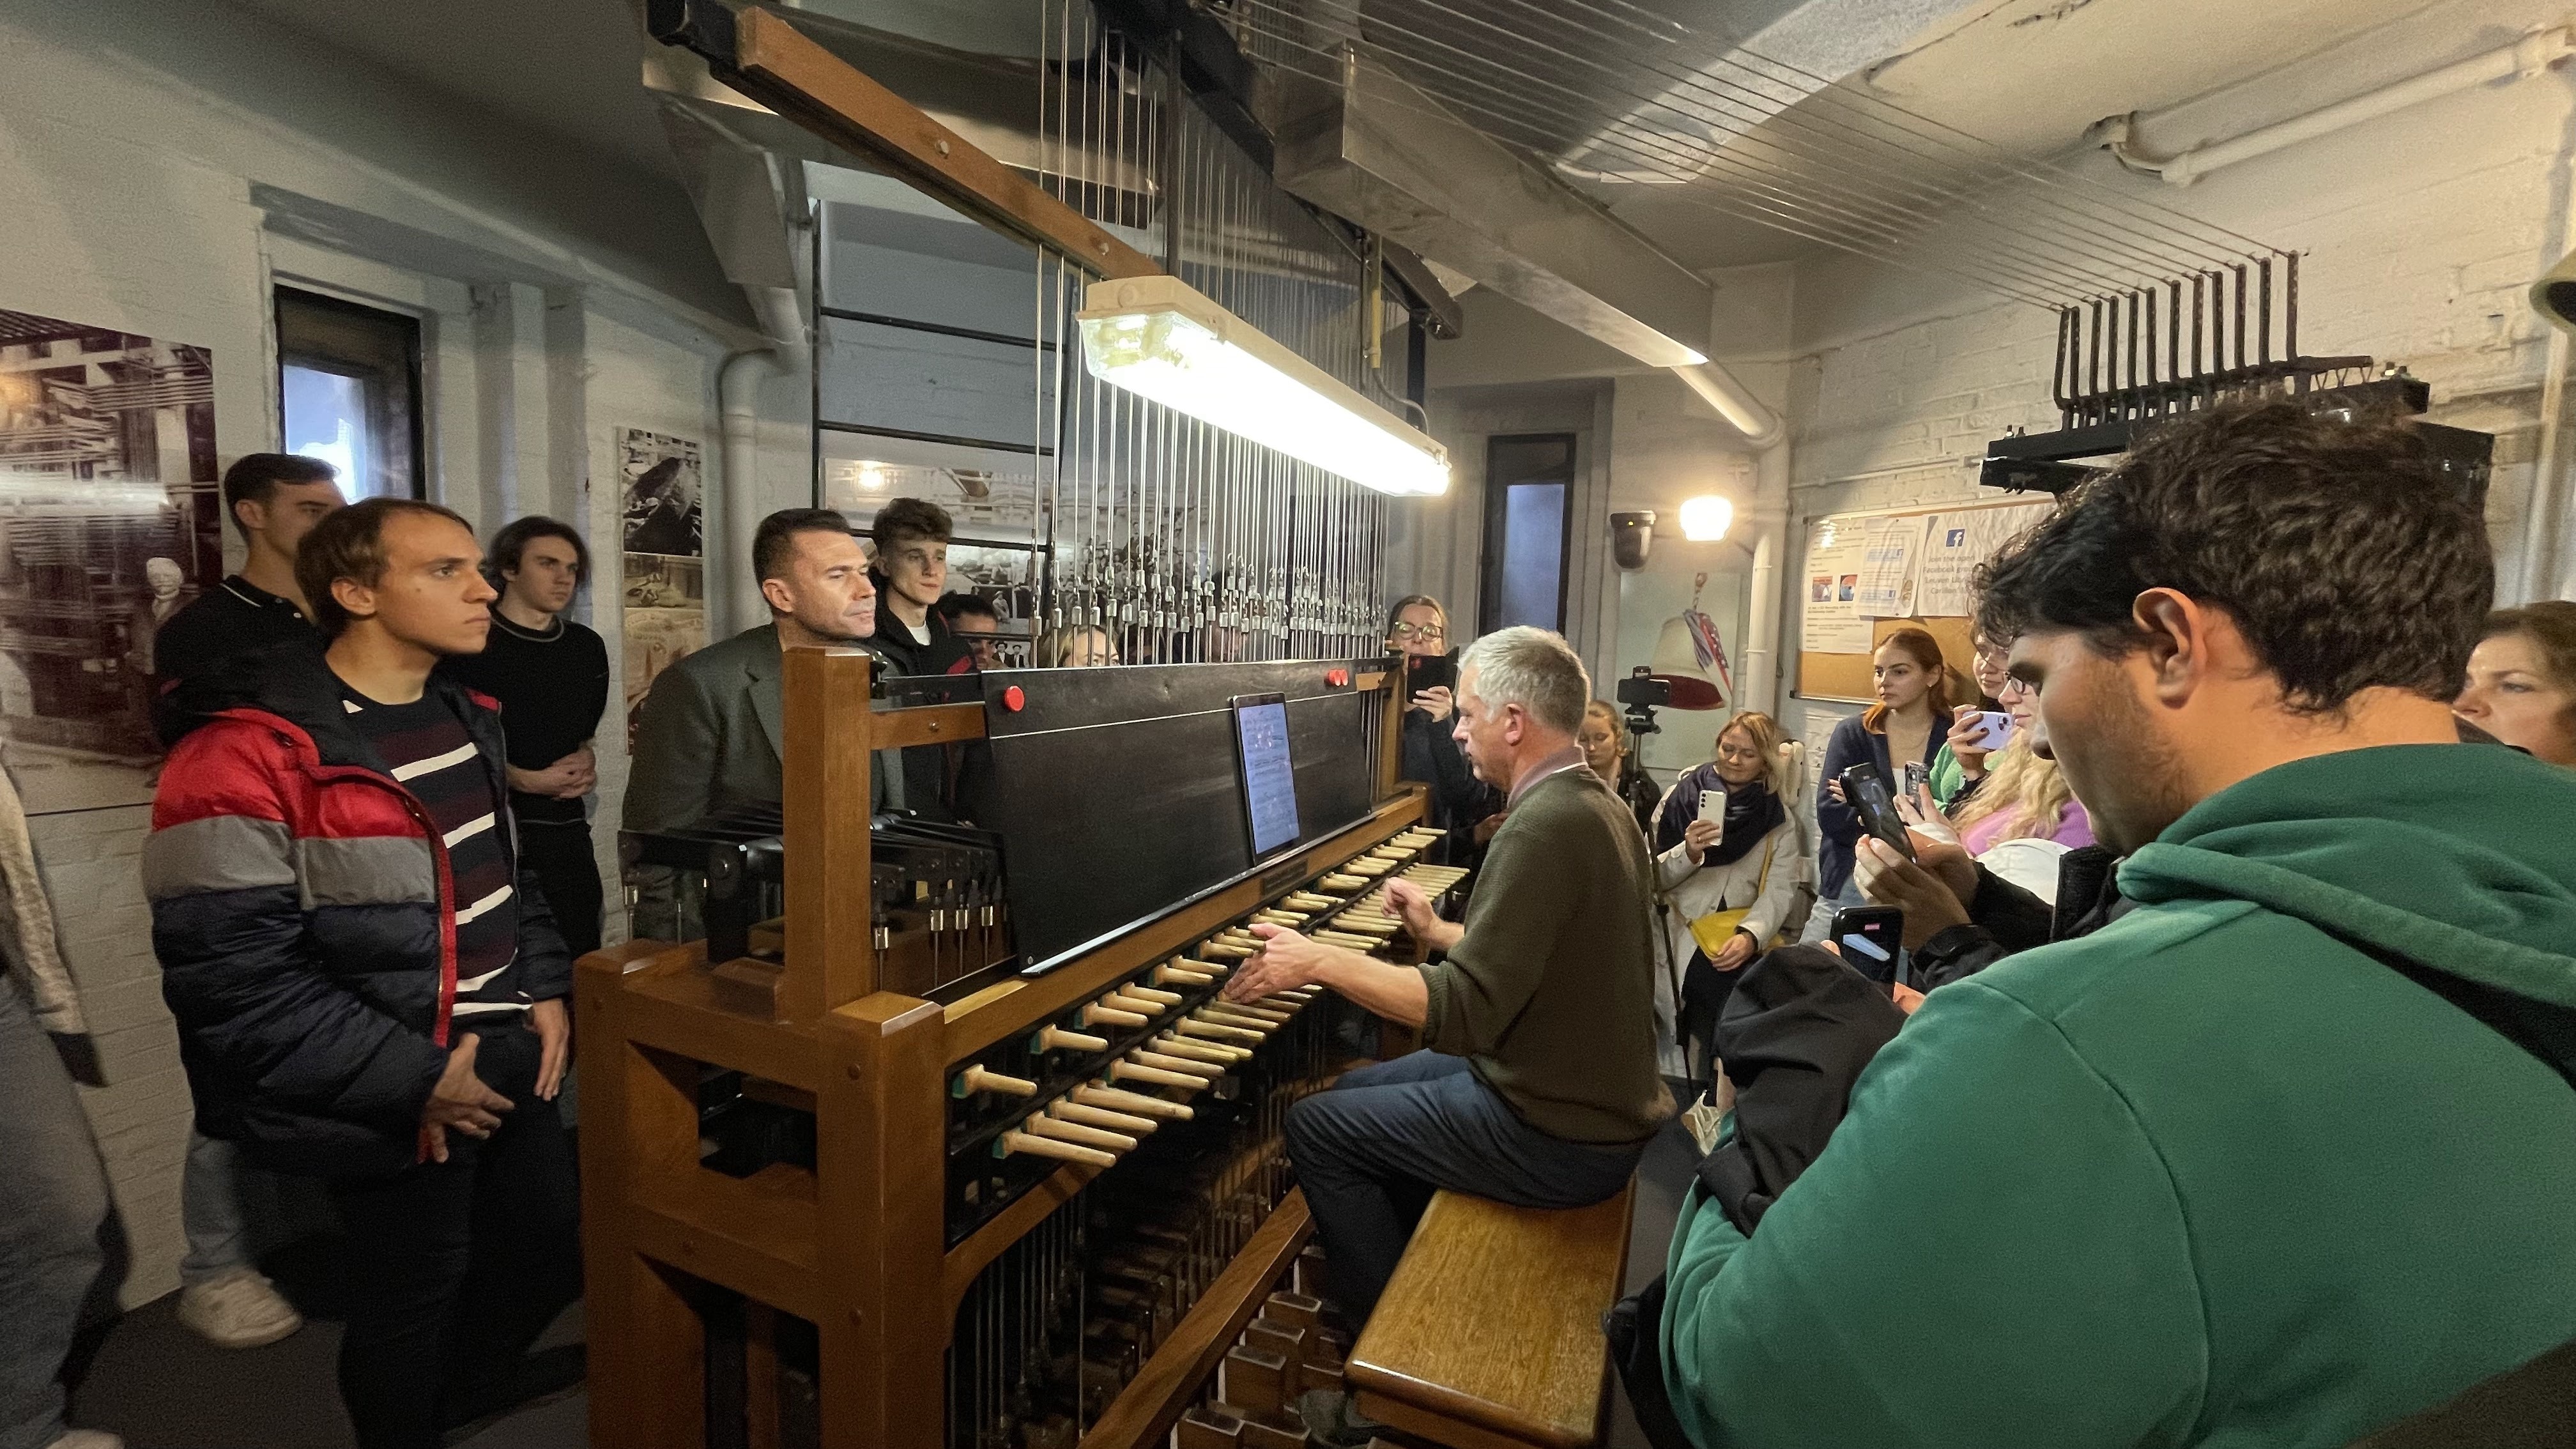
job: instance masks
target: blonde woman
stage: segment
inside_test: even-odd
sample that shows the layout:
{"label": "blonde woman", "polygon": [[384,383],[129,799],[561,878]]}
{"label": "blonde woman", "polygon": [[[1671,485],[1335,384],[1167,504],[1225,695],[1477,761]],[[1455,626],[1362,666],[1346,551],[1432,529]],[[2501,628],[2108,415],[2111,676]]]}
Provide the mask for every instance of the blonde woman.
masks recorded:
{"label": "blonde woman", "polygon": [[1761,952],[1781,929],[1797,895],[1804,836],[1785,808],[1788,792],[1780,728],[1767,714],[1749,712],[1737,715],[1717,735],[1714,759],[1687,772],[1661,799],[1653,833],[1668,968],[1657,981],[1656,1007],[1661,1071],[1668,1077],[1698,1079],[1678,1043],[1705,1040],[1734,985],[1734,973]]}
{"label": "blonde woman", "polygon": [[1108,631],[1099,625],[1075,625],[1048,631],[1037,640],[1033,650],[1034,666],[1040,668],[1072,668],[1108,666],[1118,663],[1117,654]]}
{"label": "blonde woman", "polygon": [[2001,702],[2012,718],[2012,734],[2004,748],[1988,758],[1984,775],[1965,796],[1955,797],[1947,813],[1970,857],[1980,857],[2005,840],[2048,839],[2071,849],[2095,843],[2085,806],[2075,800],[2060,768],[2054,761],[2040,757],[2032,747],[2036,718],[2035,703],[2017,681],[2007,681]]}

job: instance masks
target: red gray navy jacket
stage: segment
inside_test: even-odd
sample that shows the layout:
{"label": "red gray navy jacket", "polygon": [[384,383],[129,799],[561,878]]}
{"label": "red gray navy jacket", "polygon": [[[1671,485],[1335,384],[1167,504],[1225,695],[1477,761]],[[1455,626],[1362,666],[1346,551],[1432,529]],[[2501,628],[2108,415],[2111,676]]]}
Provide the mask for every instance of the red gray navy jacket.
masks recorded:
{"label": "red gray navy jacket", "polygon": [[[455,895],[446,848],[423,806],[348,722],[332,675],[310,647],[288,647],[230,661],[223,679],[192,688],[199,722],[172,749],[161,778],[142,862],[165,998],[176,1020],[201,1132],[238,1143],[262,1167],[320,1175],[392,1172],[416,1162],[420,1114],[446,1062],[457,976]],[[514,828],[504,838],[517,888],[519,978],[533,1001],[569,995],[572,964],[536,881],[520,858]],[[498,703],[433,674],[427,691],[462,719],[489,774],[496,802],[508,799]]]}

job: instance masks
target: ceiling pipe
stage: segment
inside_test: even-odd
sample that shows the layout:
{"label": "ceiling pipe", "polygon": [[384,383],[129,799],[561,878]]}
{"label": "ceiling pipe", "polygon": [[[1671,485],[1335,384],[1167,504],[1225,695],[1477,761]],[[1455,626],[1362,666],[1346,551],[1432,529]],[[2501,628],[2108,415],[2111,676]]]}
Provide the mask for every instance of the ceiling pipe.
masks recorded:
{"label": "ceiling pipe", "polygon": [[1716,362],[1703,362],[1693,365],[1679,366],[1669,369],[1740,434],[1748,447],[1767,449],[1782,438],[1784,431],[1780,416],[1753,397],[1748,388]]}
{"label": "ceiling pipe", "polygon": [[2233,138],[2193,148],[2160,160],[2145,156],[2132,147],[2140,117],[2135,112],[2106,118],[2088,129],[2086,141],[2108,151],[2129,171],[2158,176],[2169,185],[2184,186],[2211,172],[2347,128],[2354,125],[2492,81],[2525,79],[2542,73],[2576,55],[2576,30],[2564,24],[2530,33],[2515,42],[2281,122],[2261,127]]}

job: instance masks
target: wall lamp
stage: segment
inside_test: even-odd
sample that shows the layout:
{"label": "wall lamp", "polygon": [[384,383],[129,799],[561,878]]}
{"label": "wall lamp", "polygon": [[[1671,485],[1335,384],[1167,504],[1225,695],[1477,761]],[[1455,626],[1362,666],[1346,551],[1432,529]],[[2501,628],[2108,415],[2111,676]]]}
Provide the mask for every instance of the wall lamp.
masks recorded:
{"label": "wall lamp", "polygon": [[1173,276],[1103,280],[1086,289],[1084,310],[1076,315],[1090,375],[1216,427],[1376,490],[1397,495],[1440,495],[1450,486],[1450,466],[1443,446]]}
{"label": "wall lamp", "polygon": [[1680,522],[1685,539],[1694,542],[1714,542],[1723,540],[1732,524],[1733,507],[1730,499],[1717,495],[1702,495],[1687,499],[1680,505]]}

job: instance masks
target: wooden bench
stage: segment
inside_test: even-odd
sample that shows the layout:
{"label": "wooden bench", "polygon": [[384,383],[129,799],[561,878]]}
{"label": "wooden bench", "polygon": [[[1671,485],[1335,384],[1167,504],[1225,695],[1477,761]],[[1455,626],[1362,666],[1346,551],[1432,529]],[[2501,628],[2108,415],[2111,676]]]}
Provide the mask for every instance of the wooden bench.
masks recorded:
{"label": "wooden bench", "polygon": [[1445,1190],[1434,1197],[1344,1369],[1360,1412],[1408,1435],[1455,1449],[1590,1449],[1601,1442],[1607,1418],[1609,1360],[1599,1321],[1623,1290],[1634,1184],[1593,1207],[1558,1211],[1523,1209]]}

